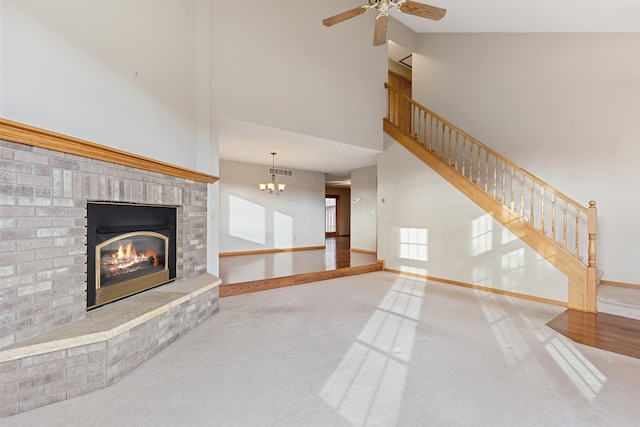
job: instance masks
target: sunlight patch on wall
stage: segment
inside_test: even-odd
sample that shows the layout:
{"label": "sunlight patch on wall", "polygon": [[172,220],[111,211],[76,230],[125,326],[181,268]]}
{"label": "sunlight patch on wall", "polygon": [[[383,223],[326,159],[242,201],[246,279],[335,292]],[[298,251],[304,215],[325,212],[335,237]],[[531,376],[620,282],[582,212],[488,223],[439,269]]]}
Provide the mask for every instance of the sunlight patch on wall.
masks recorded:
{"label": "sunlight patch on wall", "polygon": [[274,226],[274,247],[279,248],[291,248],[294,246],[293,225],[293,218],[278,212],[274,212],[274,216],[273,220]]}
{"label": "sunlight patch on wall", "polygon": [[502,281],[505,288],[516,288],[524,281],[525,255],[525,248],[521,248],[514,251],[509,252],[501,256]]}
{"label": "sunlight patch on wall", "polygon": [[232,195],[229,195],[229,235],[263,245],[266,244],[266,211],[264,207]]}
{"label": "sunlight patch on wall", "polygon": [[506,228],[502,228],[502,236],[501,243],[504,245],[514,241],[518,240],[518,237]]}
{"label": "sunlight patch on wall", "polygon": [[400,228],[399,233],[399,258],[420,261],[428,261],[428,229],[424,228]]}
{"label": "sunlight patch on wall", "polygon": [[356,339],[354,343],[325,385],[319,395],[353,426],[369,425],[373,423],[380,425],[395,425],[401,407],[403,394],[425,291],[425,282],[406,278],[398,278]]}
{"label": "sunlight patch on wall", "polygon": [[470,243],[471,245],[470,252],[472,256],[478,256],[492,250],[493,238],[493,225],[491,215],[486,214],[472,221],[471,226],[471,238]]}

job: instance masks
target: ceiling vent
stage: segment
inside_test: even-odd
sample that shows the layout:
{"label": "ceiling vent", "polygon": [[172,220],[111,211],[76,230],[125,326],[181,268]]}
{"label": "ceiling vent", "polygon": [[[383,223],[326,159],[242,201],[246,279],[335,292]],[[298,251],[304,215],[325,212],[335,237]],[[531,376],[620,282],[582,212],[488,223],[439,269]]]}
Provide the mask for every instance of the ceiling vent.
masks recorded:
{"label": "ceiling vent", "polygon": [[271,175],[287,176],[291,176],[293,175],[293,171],[292,170],[288,170],[275,168],[268,168],[268,174]]}

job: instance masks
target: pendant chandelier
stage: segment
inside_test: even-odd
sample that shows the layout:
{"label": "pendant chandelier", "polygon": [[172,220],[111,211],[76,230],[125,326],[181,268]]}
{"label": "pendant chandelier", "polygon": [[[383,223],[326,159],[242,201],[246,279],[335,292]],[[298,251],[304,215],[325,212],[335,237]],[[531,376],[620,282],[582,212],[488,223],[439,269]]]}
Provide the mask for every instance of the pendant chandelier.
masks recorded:
{"label": "pendant chandelier", "polygon": [[280,195],[284,192],[286,185],[284,184],[276,184],[275,175],[275,155],[278,153],[273,152],[271,153],[272,157],[271,182],[264,183],[260,183],[259,186],[260,190],[265,194],[270,195],[274,194],[276,195]]}

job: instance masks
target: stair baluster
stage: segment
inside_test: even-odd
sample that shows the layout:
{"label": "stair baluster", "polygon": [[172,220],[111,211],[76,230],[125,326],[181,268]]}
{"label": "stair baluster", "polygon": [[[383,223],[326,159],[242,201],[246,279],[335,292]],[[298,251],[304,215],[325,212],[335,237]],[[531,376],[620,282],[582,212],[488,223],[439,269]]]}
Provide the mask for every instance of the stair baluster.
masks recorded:
{"label": "stair baluster", "polygon": [[[384,130],[449,181],[569,277],[569,307],[585,311],[595,312],[596,257],[595,253],[596,231],[596,214],[595,201],[586,208],[445,120],[408,97],[395,91],[392,87],[385,85],[388,90],[388,115],[384,122]],[[562,214],[562,224],[557,224],[558,200],[561,204]],[[575,223],[569,227],[568,214],[575,214]],[[445,165],[452,173],[446,171],[435,164],[434,159]],[[580,256],[581,250],[586,250],[589,259],[585,262]],[[557,242],[558,226],[562,228],[562,242]],[[472,190],[459,177],[463,177],[477,190]],[[519,179],[520,183],[518,190],[515,181]],[[510,187],[506,184],[510,173]],[[519,197],[519,211],[515,209]],[[546,223],[551,220],[551,227]]]}

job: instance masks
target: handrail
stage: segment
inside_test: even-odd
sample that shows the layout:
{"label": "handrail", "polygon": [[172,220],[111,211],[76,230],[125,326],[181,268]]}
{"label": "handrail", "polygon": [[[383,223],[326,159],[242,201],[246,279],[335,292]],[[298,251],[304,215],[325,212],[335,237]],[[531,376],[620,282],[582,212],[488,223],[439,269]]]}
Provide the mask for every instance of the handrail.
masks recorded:
{"label": "handrail", "polygon": [[[587,208],[495,151],[435,113],[385,83],[388,93],[388,120],[445,163],[548,238],[556,245],[587,267],[595,268],[595,202],[591,202]],[[586,261],[581,253],[589,254]]]}
{"label": "handrail", "polygon": [[[392,87],[385,83],[385,88],[389,89],[395,95],[414,105],[419,109],[425,111],[434,118],[443,123],[448,127],[455,131],[460,135],[480,146],[495,157],[511,165],[534,180],[540,185],[551,189],[559,196],[578,207],[584,212],[587,213],[587,208],[563,193],[557,190],[553,187],[526,170],[495,151],[442,117],[422,105],[406,95],[399,93]],[[389,115],[388,117],[389,120],[393,121]]]}

